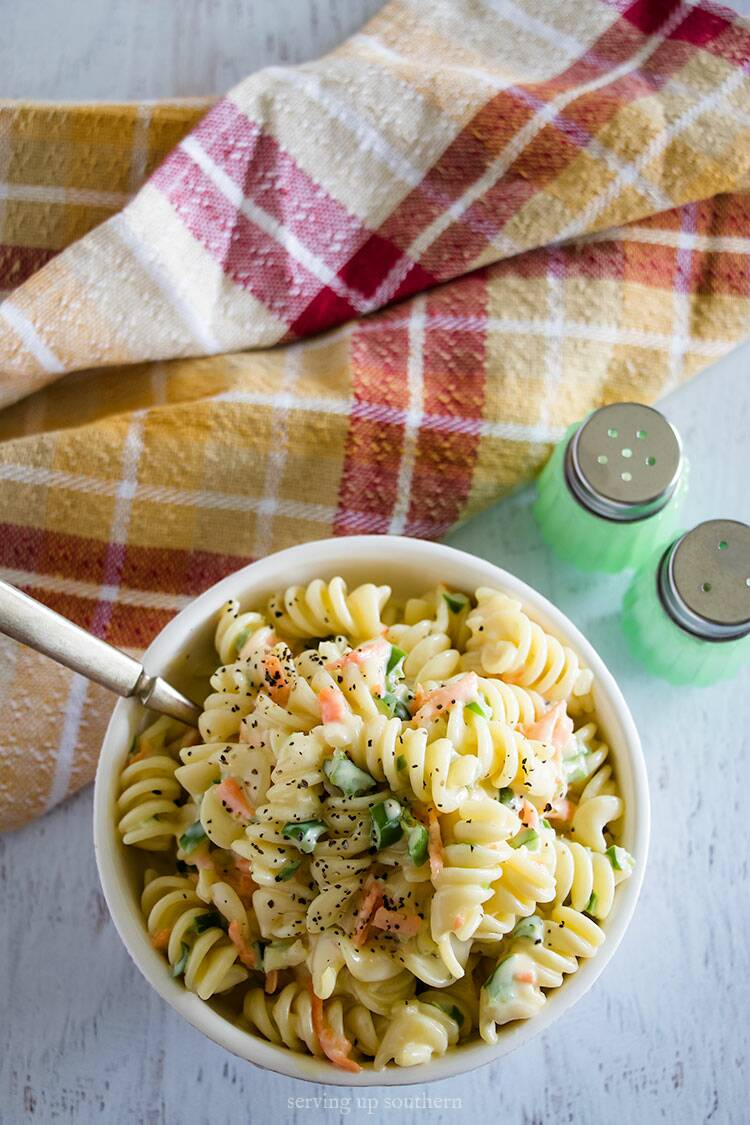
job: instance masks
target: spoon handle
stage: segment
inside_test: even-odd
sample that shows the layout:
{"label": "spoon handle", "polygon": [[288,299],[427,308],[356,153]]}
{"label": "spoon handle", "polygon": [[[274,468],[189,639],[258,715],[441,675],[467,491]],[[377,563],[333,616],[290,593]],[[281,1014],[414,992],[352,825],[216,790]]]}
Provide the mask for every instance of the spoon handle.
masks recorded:
{"label": "spoon handle", "polygon": [[171,716],[192,726],[197,726],[200,709],[160,677],[149,676],[137,660],[86,631],[11,585],[0,579],[0,631],[117,694],[124,697],[134,696],[151,709]]}

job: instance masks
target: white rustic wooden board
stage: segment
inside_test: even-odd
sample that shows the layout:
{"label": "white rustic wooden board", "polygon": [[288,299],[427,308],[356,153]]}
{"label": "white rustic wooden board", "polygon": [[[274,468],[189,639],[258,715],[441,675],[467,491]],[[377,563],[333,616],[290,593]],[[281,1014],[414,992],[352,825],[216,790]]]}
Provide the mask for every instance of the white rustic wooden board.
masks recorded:
{"label": "white rustic wooden board", "polygon": [[81,100],[91,99],[128,100],[220,94],[246,75],[266,65],[301,62],[320,56],[357,29],[381,7],[383,0],[19,0],[0,0],[0,97]]}
{"label": "white rustic wooden board", "polygon": [[[589,995],[548,1033],[496,1065],[438,1085],[359,1091],[312,1086],[263,1072],[232,1058],[179,1020],[151,991],[130,963],[111,924],[97,881],[91,842],[91,793],[86,791],[35,825],[0,840],[0,1122],[153,1123],[183,1125],[243,1123],[318,1125],[330,1122],[502,1122],[506,1125],[634,1125],[750,1122],[747,1069],[750,1050],[750,882],[747,823],[750,783],[750,674],[708,690],[679,690],[648,679],[625,652],[615,617],[625,582],[619,578],[594,581],[552,561],[530,522],[527,490],[452,535],[450,541],[511,569],[555,601],[591,638],[619,680],[640,727],[652,778],[653,834],[648,874],[636,919],[611,966]],[[249,70],[269,62],[302,60],[331,46],[380,6],[377,0],[47,0],[37,3],[0,0],[0,97],[137,98],[219,92]],[[719,515],[750,520],[750,345],[666,400],[666,409],[683,434],[693,466],[688,521]]]}

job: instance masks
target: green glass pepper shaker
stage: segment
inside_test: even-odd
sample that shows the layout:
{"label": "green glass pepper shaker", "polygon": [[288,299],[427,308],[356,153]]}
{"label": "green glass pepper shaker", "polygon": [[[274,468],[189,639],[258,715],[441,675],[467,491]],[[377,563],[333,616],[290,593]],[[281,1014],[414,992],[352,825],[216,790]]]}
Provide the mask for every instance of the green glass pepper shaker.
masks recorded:
{"label": "green glass pepper shaker", "polygon": [[680,504],[687,492],[687,464],[677,432],[659,411],[639,403],[618,403],[601,408],[570,428],[541,473],[533,511],[543,538],[559,558],[588,571],[616,572],[640,565],[658,544],[665,544],[676,532]]}
{"label": "green glass pepper shaker", "polygon": [[624,599],[622,618],[623,628],[634,655],[653,674],[676,684],[706,685],[734,676],[743,665],[750,665],[750,526],[735,520],[710,520],[679,536],[664,550],[660,548],[635,575]]}

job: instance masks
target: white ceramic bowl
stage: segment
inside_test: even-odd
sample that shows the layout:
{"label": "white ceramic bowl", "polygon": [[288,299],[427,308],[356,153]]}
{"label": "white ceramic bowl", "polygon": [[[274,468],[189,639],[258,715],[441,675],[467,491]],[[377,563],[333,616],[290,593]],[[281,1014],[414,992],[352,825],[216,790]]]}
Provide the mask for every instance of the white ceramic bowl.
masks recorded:
{"label": "white ceramic bowl", "polygon": [[378,1073],[366,1067],[360,1074],[345,1073],[314,1057],[292,1053],[238,1028],[169,975],[163,957],[151,947],[142,918],[133,864],[117,833],[115,809],[119,774],[132,738],[143,722],[143,708],[132,701],[117,702],[107,730],[97,770],[94,801],[94,842],[101,883],[114,923],[133,961],[157,992],[195,1027],[238,1056],[279,1073],[316,1082],[352,1086],[421,1083],[448,1078],[500,1058],[550,1026],[588,990],[613,956],[631,919],[641,887],[647,857],[650,815],[647,775],[638,734],[622,694],[599,656],[571,622],[544,598],[520,580],[492,564],[446,546],[408,538],[364,536],[319,541],[288,549],[248,566],[213,586],[175,617],[149,647],[143,661],[150,673],[164,673],[176,658],[212,634],[218,609],[231,595],[245,606],[260,606],[272,592],[291,584],[304,584],[317,577],[343,576],[350,587],[364,581],[387,582],[399,593],[416,594],[442,582],[470,593],[480,585],[496,586],[517,597],[538,623],[574,648],[595,674],[595,705],[616,766],[620,788],[626,805],[622,843],[637,859],[633,876],[618,887],[614,908],[604,924],[607,938],[595,958],[581,962],[579,970],[551,993],[538,1016],[502,1027],[496,1046],[474,1041],[417,1068],[390,1067]]}

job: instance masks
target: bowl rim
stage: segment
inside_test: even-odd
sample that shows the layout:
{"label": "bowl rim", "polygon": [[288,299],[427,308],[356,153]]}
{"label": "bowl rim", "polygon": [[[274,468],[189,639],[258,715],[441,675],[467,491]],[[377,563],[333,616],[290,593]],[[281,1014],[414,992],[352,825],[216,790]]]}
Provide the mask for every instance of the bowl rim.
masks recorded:
{"label": "bowl rim", "polygon": [[621,737],[613,740],[609,727],[606,732],[622,784],[623,764],[631,791],[625,814],[629,846],[637,861],[632,877],[619,886],[614,909],[605,922],[606,940],[594,958],[588,960],[552,994],[537,1016],[505,1026],[494,1045],[474,1040],[412,1069],[390,1065],[381,1072],[366,1066],[358,1075],[342,1071],[311,1055],[296,1054],[237,1027],[164,971],[164,960],[149,944],[139,911],[133,910],[125,873],[125,850],[117,834],[113,803],[125,746],[144,709],[132,699],[117,701],[105,733],[96,772],[93,808],[94,851],[101,885],[114,924],[132,961],[157,993],[191,1025],[240,1058],[286,1076],[325,1084],[355,1087],[425,1084],[459,1075],[499,1059],[550,1027],[589,990],[613,956],[631,921],[641,889],[647,860],[650,829],[650,809],[647,771],[636,726],[621,691],[598,653],[565,614],[525,582],[489,561],[447,545],[399,536],[364,535],[311,541],[276,552],[227,575],[192,601],[165,626],[144,652],[143,663],[151,673],[162,671],[206,626],[212,615],[232,596],[247,604],[253,601],[252,587],[280,588],[289,584],[279,579],[285,567],[308,574],[301,582],[328,575],[370,562],[371,581],[377,581],[378,566],[424,562],[429,585],[433,575],[446,569],[466,571],[464,589],[493,584],[519,599],[532,618],[572,647],[594,674],[598,704],[605,703]]}

